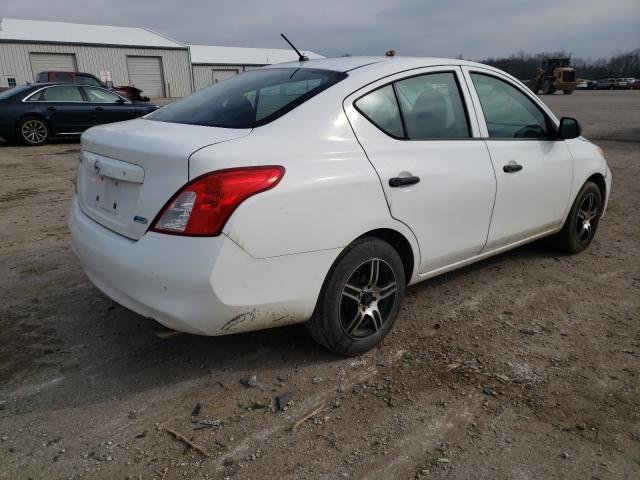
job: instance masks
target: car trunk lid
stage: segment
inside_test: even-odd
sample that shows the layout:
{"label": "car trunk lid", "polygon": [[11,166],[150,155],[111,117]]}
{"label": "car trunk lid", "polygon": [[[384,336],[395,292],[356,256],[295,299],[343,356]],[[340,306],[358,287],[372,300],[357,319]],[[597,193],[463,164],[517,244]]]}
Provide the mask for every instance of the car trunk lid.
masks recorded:
{"label": "car trunk lid", "polygon": [[96,222],[126,237],[136,240],[142,237],[157,214],[176,191],[188,182],[188,161],[191,154],[202,147],[235,139],[249,134],[251,129],[231,129],[170,123],[141,119],[107,125],[88,130],[82,137],[82,149],[77,178],[77,193],[81,210]]}

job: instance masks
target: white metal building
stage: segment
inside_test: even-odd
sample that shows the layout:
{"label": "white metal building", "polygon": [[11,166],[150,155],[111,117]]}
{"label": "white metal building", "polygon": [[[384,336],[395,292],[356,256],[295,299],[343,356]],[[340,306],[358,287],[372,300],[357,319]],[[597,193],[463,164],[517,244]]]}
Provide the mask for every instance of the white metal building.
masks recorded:
{"label": "white metal building", "polygon": [[[297,54],[291,49],[272,49],[192,45],[190,45],[193,74],[194,90],[199,90],[241,72],[272,64],[298,60]],[[310,58],[325,58],[320,55],[310,51],[301,52]]]}
{"label": "white metal building", "polygon": [[136,28],[11,19],[3,18],[0,22],[0,86],[11,86],[33,82],[40,71],[77,71],[91,73],[99,77],[109,75],[114,85],[130,85],[141,89],[148,97],[181,97],[191,93],[193,85],[188,46],[155,32],[142,28]]}

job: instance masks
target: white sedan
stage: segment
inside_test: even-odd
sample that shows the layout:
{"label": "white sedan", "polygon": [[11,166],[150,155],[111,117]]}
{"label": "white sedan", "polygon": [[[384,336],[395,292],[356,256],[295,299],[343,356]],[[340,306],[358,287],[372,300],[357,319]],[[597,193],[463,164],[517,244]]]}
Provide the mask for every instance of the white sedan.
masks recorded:
{"label": "white sedan", "polygon": [[282,64],[244,73],[189,96],[140,119],[92,128],[83,134],[81,158],[69,219],[74,249],[92,283],[117,302],[172,329],[203,335],[220,335],[305,322],[316,341],[340,354],[354,355],[379,344],[395,323],[407,286],[549,235],[563,252],[578,253],[591,243],[610,194],[611,173],[600,149],[582,137],[577,120],[557,117],[519,81],[495,68],[465,61],[428,58],[349,57]]}

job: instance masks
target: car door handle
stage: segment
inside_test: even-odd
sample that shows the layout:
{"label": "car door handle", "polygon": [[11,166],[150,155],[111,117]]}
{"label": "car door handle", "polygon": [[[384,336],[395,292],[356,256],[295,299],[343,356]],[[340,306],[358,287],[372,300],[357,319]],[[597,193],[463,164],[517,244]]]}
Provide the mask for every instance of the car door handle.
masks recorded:
{"label": "car door handle", "polygon": [[416,176],[409,176],[405,177],[394,177],[389,180],[389,187],[399,187],[411,185],[416,184],[420,182],[420,178]]}
{"label": "car door handle", "polygon": [[514,162],[511,162],[503,166],[503,171],[506,173],[511,173],[519,171],[523,169],[523,166]]}
{"label": "car door handle", "polygon": [[94,110],[97,111],[103,111],[104,109],[103,107],[97,106],[99,107],[95,107]]}
{"label": "car door handle", "polygon": [[49,111],[55,111],[56,109],[56,107],[51,106],[46,109]]}

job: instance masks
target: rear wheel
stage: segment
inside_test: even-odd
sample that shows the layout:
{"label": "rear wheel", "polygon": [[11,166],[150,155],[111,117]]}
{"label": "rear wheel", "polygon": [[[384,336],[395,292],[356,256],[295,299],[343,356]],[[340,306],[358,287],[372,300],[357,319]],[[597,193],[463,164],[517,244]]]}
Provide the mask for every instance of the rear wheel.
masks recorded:
{"label": "rear wheel", "polygon": [[368,350],[379,344],[391,329],[396,321],[405,292],[405,283],[404,268],[400,257],[396,250],[387,243],[376,238],[364,238],[355,242],[346,249],[335,262],[325,281],[313,316],[307,323],[307,328],[312,337],[320,344],[337,353],[344,355],[355,355]]}
{"label": "rear wheel", "polygon": [[16,135],[19,142],[25,145],[34,146],[46,144],[50,136],[50,130],[46,122],[42,119],[38,117],[26,117],[19,121],[17,128]]}
{"label": "rear wheel", "polygon": [[594,238],[602,211],[602,205],[603,201],[601,193],[598,187],[595,183],[588,181],[583,186],[577,196],[561,231],[551,238],[555,247],[564,252],[573,254],[578,253],[586,249]]}

